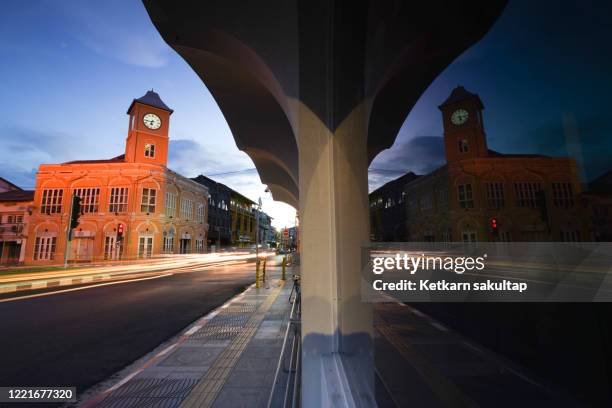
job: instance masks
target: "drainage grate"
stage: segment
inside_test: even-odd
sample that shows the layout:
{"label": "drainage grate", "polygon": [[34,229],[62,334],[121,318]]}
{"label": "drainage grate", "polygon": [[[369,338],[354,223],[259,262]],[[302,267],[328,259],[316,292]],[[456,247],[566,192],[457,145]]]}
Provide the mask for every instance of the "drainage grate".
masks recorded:
{"label": "drainage grate", "polygon": [[119,397],[117,396],[134,397],[152,397],[159,398],[184,397],[191,389],[197,381],[192,379],[134,379],[125,384],[113,392],[110,396]]}
{"label": "drainage grate", "polygon": [[217,326],[211,325],[207,325],[205,328],[197,332],[190,336],[189,341],[217,340],[228,340],[232,339],[242,330],[242,326],[222,325]]}
{"label": "drainage grate", "polygon": [[158,398],[136,397],[117,397],[119,398],[112,397],[108,397],[95,407],[97,408],[132,408],[136,407],[149,408],[175,408],[179,407],[184,398]]}
{"label": "drainage grate", "polygon": [[239,326],[243,326],[248,320],[250,316],[245,314],[226,314],[222,315],[219,315],[209,322],[209,324],[205,326],[217,326],[224,325]]}
{"label": "drainage grate", "polygon": [[250,314],[254,313],[257,308],[257,305],[253,303],[248,303],[250,304],[233,304],[223,309],[221,314],[246,314],[246,313]]}
{"label": "drainage grate", "polygon": [[182,401],[187,396],[198,380],[194,379],[134,379],[125,384],[110,394],[95,406],[98,408],[116,408],[139,407],[166,408],[171,408],[178,407]]}

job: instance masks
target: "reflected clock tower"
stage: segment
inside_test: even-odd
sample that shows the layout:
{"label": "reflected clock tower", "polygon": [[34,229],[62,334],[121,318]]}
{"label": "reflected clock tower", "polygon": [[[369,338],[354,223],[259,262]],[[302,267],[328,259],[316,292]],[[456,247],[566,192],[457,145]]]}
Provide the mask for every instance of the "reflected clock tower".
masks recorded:
{"label": "reflected clock tower", "polygon": [[446,157],[447,162],[449,163],[459,160],[488,157],[488,148],[484,128],[482,111],[484,107],[478,95],[467,91],[463,86],[458,86],[452,91],[450,95],[439,107],[443,116],[444,138]]}

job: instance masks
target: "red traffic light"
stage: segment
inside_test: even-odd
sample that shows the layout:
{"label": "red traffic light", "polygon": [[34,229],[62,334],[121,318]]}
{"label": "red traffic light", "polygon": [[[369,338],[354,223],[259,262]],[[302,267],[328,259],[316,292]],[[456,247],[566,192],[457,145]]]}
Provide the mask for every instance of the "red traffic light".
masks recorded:
{"label": "red traffic light", "polygon": [[495,218],[491,218],[490,223],[490,227],[494,230],[495,230],[499,227],[498,226],[497,218],[493,217]]}
{"label": "red traffic light", "polygon": [[124,224],[119,223],[121,224],[118,225],[117,232],[119,233],[123,233],[124,231]]}

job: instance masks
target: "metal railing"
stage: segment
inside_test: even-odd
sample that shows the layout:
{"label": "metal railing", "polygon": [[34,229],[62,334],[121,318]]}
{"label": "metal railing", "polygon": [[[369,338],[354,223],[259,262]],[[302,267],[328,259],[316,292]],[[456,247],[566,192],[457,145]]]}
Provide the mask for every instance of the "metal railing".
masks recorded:
{"label": "metal railing", "polygon": [[[267,407],[269,408],[282,406],[284,408],[290,407],[292,408],[300,406],[300,390],[301,377],[300,373],[301,357],[301,300],[300,279],[300,275],[293,275],[293,286],[289,296],[289,302],[292,304],[289,322],[286,329],[282,347],[274,377],[274,381],[269,396]],[[286,375],[284,393],[282,396],[282,405],[277,404],[273,405],[274,400],[278,401],[281,396],[279,387],[281,368]],[[291,333],[292,335],[292,340],[290,349],[287,348],[288,340]]]}

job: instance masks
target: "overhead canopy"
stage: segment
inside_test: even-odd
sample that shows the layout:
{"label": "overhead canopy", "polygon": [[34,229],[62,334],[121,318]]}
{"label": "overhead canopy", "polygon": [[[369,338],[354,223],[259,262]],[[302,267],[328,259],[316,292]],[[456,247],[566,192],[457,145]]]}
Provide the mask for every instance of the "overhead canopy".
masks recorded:
{"label": "overhead canopy", "polygon": [[201,78],[221,108],[238,146],[253,159],[263,183],[268,185],[275,199],[298,206],[298,118],[306,109],[333,132],[358,105],[366,104],[368,160],[372,160],[381,151],[391,146],[408,114],[420,96],[438,74],[465,50],[485,34],[503,10],[506,1],[468,2],[363,1],[289,0],[250,2],[226,0],[187,2],[143,0],[149,15],[166,42],[178,52]]}

